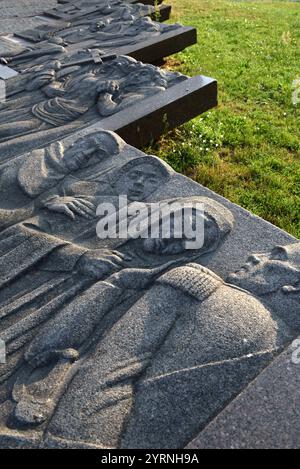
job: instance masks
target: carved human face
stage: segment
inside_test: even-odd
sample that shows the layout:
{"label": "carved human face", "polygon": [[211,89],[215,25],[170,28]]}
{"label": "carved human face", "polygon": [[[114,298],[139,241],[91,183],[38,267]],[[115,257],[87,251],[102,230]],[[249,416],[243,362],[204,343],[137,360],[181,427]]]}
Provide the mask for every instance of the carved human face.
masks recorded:
{"label": "carved human face", "polygon": [[73,143],[66,151],[64,155],[64,162],[69,170],[72,172],[85,168],[95,163],[99,158],[99,153],[104,153],[104,151],[99,144],[96,137],[91,137],[87,139],[86,138],[80,139]]}
{"label": "carved human face", "polygon": [[[187,252],[187,244],[186,246],[187,237],[183,234],[182,238],[175,238],[175,231],[174,224],[171,220],[170,238],[166,239],[162,237],[158,238],[148,238],[143,241],[143,250],[149,253],[159,255],[177,255]],[[204,244],[200,249],[204,253],[208,250],[210,246],[214,244],[219,235],[217,226],[211,218],[205,214],[204,217]],[[191,227],[195,232],[196,224],[196,214],[194,213],[191,219]],[[189,239],[189,241],[195,241],[193,239]],[[191,249],[189,252],[193,252]]]}
{"label": "carved human face", "polygon": [[115,187],[118,194],[126,194],[129,201],[135,201],[139,202],[144,200],[157,190],[160,185],[164,183],[164,177],[162,173],[154,166],[150,164],[144,164],[142,163],[130,169],[122,176],[117,181]]}
{"label": "carved human face", "polygon": [[229,275],[228,282],[260,296],[269,293],[275,292],[281,288],[287,287],[296,284],[300,279],[300,265],[297,270],[296,266],[291,264],[288,254],[285,248],[277,245],[271,252],[263,254],[255,254],[250,256],[242,267],[236,272]]}
{"label": "carved human face", "polygon": [[145,66],[139,66],[136,71],[134,71],[128,76],[127,80],[127,84],[131,85],[132,86],[139,86],[143,84],[147,84],[151,82],[152,82],[153,75],[152,70],[151,70]]}

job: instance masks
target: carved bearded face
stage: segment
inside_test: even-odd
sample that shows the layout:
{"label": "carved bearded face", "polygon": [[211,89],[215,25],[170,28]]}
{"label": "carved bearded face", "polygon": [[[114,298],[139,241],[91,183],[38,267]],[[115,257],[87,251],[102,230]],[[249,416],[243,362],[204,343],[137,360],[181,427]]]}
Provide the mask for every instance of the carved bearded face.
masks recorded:
{"label": "carved bearded face", "polygon": [[268,253],[251,255],[243,266],[237,271],[229,275],[228,282],[260,296],[277,291],[281,288],[283,292],[290,293],[300,281],[300,243],[298,244],[285,247],[279,246],[275,247],[272,251]]}

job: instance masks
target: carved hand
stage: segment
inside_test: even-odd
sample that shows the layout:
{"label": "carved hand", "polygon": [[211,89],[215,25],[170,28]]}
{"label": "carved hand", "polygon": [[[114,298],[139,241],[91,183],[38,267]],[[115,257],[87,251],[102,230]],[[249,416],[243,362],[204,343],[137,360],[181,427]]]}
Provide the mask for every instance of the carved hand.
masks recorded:
{"label": "carved hand", "polygon": [[64,214],[71,219],[74,220],[76,216],[80,216],[89,219],[96,218],[96,209],[93,203],[82,198],[70,197],[62,197],[56,196],[45,203],[45,206],[48,210]]}
{"label": "carved hand", "polygon": [[151,285],[159,275],[163,274],[167,270],[171,267],[181,261],[177,260],[175,261],[171,261],[162,265],[162,266],[156,268],[150,269],[128,268],[116,273],[110,277],[109,281],[120,288],[125,289],[129,289],[140,290],[145,289]]}
{"label": "carved hand", "polygon": [[95,250],[87,252],[80,260],[77,266],[81,272],[94,278],[100,280],[107,277],[120,270],[130,258],[117,251],[112,251],[102,249],[104,250]]}

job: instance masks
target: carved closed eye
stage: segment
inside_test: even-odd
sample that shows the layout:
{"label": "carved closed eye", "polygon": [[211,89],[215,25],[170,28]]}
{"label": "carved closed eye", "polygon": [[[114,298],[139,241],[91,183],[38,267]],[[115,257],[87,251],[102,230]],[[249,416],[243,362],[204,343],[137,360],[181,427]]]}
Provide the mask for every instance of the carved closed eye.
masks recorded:
{"label": "carved closed eye", "polygon": [[142,176],[142,173],[137,171],[133,172],[132,171],[129,175],[130,178],[135,179],[139,177],[141,174]]}

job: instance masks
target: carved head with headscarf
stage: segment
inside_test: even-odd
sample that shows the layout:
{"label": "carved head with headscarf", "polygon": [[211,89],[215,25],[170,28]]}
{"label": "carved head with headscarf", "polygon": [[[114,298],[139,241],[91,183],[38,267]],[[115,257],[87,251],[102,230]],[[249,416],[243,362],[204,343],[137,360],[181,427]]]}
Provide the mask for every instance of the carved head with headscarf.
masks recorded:
{"label": "carved head with headscarf", "polygon": [[[142,210],[138,213],[137,218],[133,217],[130,222],[130,228],[128,239],[122,244],[127,246],[127,251],[142,265],[151,265],[156,266],[169,261],[178,261],[179,264],[194,261],[217,250],[232,230],[234,225],[234,218],[231,212],[224,206],[212,199],[200,196],[186,198],[182,197],[160,201],[160,205],[154,204],[143,204]],[[138,237],[134,233],[134,228],[138,226]],[[178,227],[182,224],[181,234],[178,231]],[[137,213],[139,211],[138,204],[136,204]],[[156,217],[154,211],[158,212]],[[155,223],[157,228],[155,232]]]}
{"label": "carved head with headscarf", "polygon": [[59,183],[67,176],[71,175],[80,178],[94,171],[105,158],[116,155],[121,152],[125,145],[125,142],[115,134],[109,131],[97,131],[74,139],[73,143],[67,147],[61,142],[56,142],[43,149],[34,150],[25,157],[18,174],[18,182],[21,188],[29,197],[34,198],[51,189]]}

